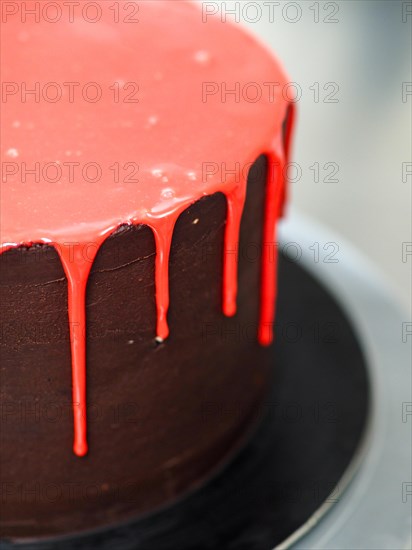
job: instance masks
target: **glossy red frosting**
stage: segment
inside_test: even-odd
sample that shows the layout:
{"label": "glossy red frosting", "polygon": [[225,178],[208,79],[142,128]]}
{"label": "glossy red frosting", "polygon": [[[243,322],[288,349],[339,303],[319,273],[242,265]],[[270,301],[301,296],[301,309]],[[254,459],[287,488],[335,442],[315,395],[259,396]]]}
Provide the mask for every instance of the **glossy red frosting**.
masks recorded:
{"label": "glossy red frosting", "polygon": [[[152,335],[164,340],[168,335],[168,260],[174,225],[181,212],[201,197],[222,191],[227,198],[223,292],[223,311],[227,316],[236,314],[237,248],[248,168],[260,154],[266,154],[269,161],[264,236],[260,325],[258,337],[263,345],[271,342],[276,290],[276,255],[274,251],[276,223],[283,207],[285,191],[284,168],[288,153],[293,116],[289,116],[285,148],[281,128],[289,105],[284,92],[288,79],[276,58],[244,31],[213,16],[205,19],[199,6],[185,1],[140,1],[132,22],[125,22],[122,12],[118,23],[108,1],[101,1],[102,18],[93,24],[77,12],[72,22],[67,14],[54,24],[40,17],[40,23],[28,15],[24,23],[20,14],[11,15],[2,26],[2,119],[1,250],[43,242],[57,248],[67,277],[72,363],[74,426],[74,451],[79,457],[87,453],[86,422],[86,338],[85,297],[88,275],[99,246],[122,224],[146,224],[153,230],[157,250],[155,275],[157,314],[157,325]],[[92,101],[100,90],[101,98]],[[86,178],[81,172],[87,166]]]}

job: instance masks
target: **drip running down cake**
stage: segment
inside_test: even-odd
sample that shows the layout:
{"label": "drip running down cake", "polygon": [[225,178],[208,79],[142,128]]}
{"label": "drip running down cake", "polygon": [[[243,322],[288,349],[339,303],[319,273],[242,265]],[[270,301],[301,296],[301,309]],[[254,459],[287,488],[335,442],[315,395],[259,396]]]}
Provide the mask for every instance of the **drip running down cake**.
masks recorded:
{"label": "drip running down cake", "polygon": [[293,107],[284,91],[289,82],[279,62],[246,32],[216,16],[206,16],[198,5],[181,1],[128,3],[128,11],[116,13],[109,2],[100,2],[94,22],[82,12],[64,13],[53,25],[41,12],[37,18],[11,9],[2,23],[1,192],[1,235],[0,276],[2,340],[0,386],[2,410],[0,435],[1,537],[18,539],[54,536],[109,525],[156,510],[204,483],[245,443],[259,415],[273,368],[272,343],[276,292],[276,224],[283,211],[286,193],[285,171],[292,133]]}

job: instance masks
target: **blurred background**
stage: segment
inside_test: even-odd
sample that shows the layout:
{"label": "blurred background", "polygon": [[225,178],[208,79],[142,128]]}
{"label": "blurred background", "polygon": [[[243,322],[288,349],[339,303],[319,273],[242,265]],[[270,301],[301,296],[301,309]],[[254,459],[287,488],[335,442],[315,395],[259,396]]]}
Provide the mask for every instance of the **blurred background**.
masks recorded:
{"label": "blurred background", "polygon": [[203,2],[203,7],[219,5],[221,13],[247,27],[275,52],[283,63],[292,81],[296,83],[298,121],[292,159],[298,165],[290,171],[292,208],[312,217],[349,241],[373,262],[384,275],[405,308],[411,308],[411,268],[412,264],[411,207],[412,166],[411,161],[412,80],[411,71],[411,52],[412,2],[377,0],[311,1],[265,1],[253,2],[243,1]]}

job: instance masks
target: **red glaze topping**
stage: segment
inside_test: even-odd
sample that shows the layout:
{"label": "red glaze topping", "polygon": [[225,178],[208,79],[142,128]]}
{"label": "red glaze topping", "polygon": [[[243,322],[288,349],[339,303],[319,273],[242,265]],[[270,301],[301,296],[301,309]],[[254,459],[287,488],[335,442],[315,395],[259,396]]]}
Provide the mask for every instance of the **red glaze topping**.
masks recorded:
{"label": "red glaze topping", "polygon": [[25,2],[25,18],[20,8],[8,14],[2,25],[2,113],[1,252],[23,245],[46,243],[57,248],[68,280],[68,312],[71,340],[74,424],[74,452],[81,457],[87,453],[86,420],[86,335],[85,298],[88,274],[100,245],[122,224],[146,224],[153,230],[157,250],[155,270],[157,317],[156,337],[164,340],[168,335],[168,260],[175,222],[184,209],[202,197],[219,191],[225,194],[228,205],[224,252],[223,311],[228,316],[236,314],[237,272],[237,248],[249,166],[263,153],[269,160],[264,235],[259,341],[264,345],[271,343],[276,293],[276,265],[273,254],[277,218],[281,215],[285,198],[284,168],[289,148],[293,115],[289,117],[284,148],[281,129],[289,104],[284,92],[288,81],[278,61],[249,35],[217,17],[205,16],[197,5],[188,2],[155,0],[129,4],[127,10],[102,0],[98,11],[87,13],[62,7],[60,19],[52,24],[53,13],[30,15],[39,2]]}

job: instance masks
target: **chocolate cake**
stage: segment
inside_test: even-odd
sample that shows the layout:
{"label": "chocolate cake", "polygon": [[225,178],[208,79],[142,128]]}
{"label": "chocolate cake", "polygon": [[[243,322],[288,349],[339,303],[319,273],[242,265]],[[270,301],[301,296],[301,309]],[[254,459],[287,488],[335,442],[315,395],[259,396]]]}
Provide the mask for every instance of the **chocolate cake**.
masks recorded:
{"label": "chocolate cake", "polygon": [[98,3],[100,18],[93,21],[83,13],[63,13],[53,25],[40,11],[39,18],[10,11],[2,25],[2,62],[1,152],[2,158],[0,282],[1,318],[0,536],[13,539],[50,537],[114,524],[169,504],[206,481],[243,444],[255,426],[273,368],[271,356],[276,290],[276,225],[285,201],[285,165],[288,157],[294,109],[284,92],[288,80],[276,59],[244,31],[188,2],[128,2],[129,10],[116,13],[107,1]]}

